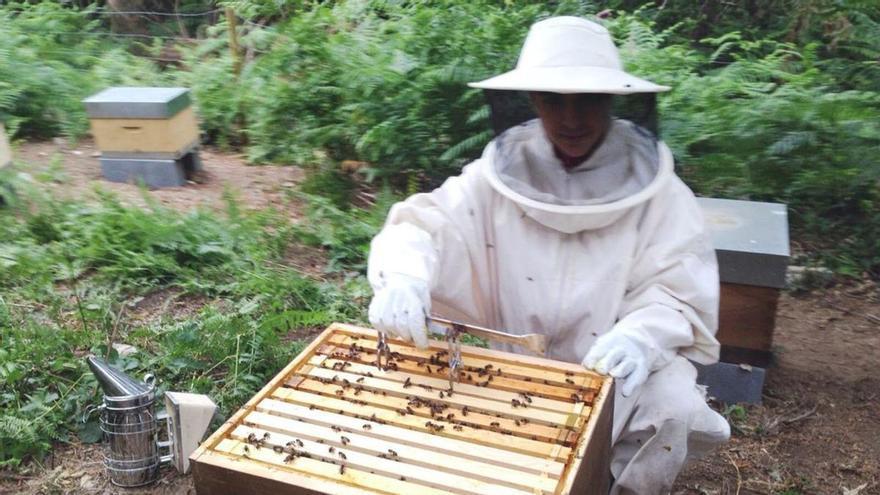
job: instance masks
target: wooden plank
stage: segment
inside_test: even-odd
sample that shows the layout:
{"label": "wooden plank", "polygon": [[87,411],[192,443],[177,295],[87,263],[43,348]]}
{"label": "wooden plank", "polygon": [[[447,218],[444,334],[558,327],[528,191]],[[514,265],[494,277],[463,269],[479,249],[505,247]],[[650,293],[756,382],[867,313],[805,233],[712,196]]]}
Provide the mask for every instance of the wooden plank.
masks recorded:
{"label": "wooden plank", "polygon": [[[330,445],[345,451],[357,450],[374,455],[382,455],[407,464],[414,464],[430,468],[439,472],[447,472],[522,489],[538,488],[546,492],[552,492],[557,484],[557,479],[525,472],[520,470],[491,464],[452,454],[447,454],[421,446],[401,445],[395,437],[384,437],[372,434],[372,429],[361,432],[343,432],[351,442],[344,446],[339,439],[340,434],[331,428],[254,411],[244,419],[244,423],[264,431],[271,431],[273,443],[284,445],[288,440],[278,442],[275,434],[279,433],[292,438],[316,441],[320,440],[324,451]],[[261,437],[262,431],[256,436]]]}
{"label": "wooden plank", "polygon": [[[377,490],[381,492],[400,494],[412,494],[417,487],[417,493],[427,495],[448,495],[449,491],[411,484],[411,483],[357,469],[345,469],[341,472],[341,466],[318,460],[299,457],[294,461],[287,463],[283,462],[286,454],[279,454],[268,448],[256,449],[241,441],[230,439],[225,439],[217,445],[215,451],[230,454],[243,459],[253,460],[277,468],[332,480],[344,485],[354,485],[365,488],[365,493],[373,493]],[[334,487],[325,493],[338,493]]]}
{"label": "wooden plank", "polygon": [[[297,373],[329,380],[337,376],[340,380],[347,379],[354,387],[356,383],[366,388],[386,391],[387,393],[403,397],[411,396],[446,403],[453,401],[457,404],[489,413],[500,414],[505,417],[518,418],[526,418],[531,421],[549,425],[563,425],[570,428],[576,427],[580,417],[579,413],[583,407],[583,403],[569,404],[569,411],[557,412],[533,408],[513,408],[509,400],[497,400],[490,395],[491,389],[487,388],[485,398],[462,394],[454,394],[452,399],[446,400],[440,399],[439,395],[443,390],[427,390],[414,383],[406,388],[404,383],[385,379],[378,374],[372,377],[361,376],[356,374],[317,367],[304,367]],[[329,389],[331,394],[341,387],[334,385]]]}
{"label": "wooden plank", "polygon": [[[279,388],[272,393],[274,398],[308,406],[312,405],[328,411],[341,411],[340,414],[348,414],[365,419],[374,416],[378,419],[399,426],[424,432],[433,433],[426,427],[424,418],[412,416],[400,416],[397,412],[382,408],[354,404],[346,401],[291,389]],[[560,445],[531,440],[511,435],[505,435],[494,431],[478,430],[465,427],[461,432],[450,427],[446,427],[434,435],[455,438],[532,455],[547,456],[552,459],[564,462],[571,449]]]}
{"label": "wooden plank", "polygon": [[[405,458],[396,457],[391,459],[364,452],[358,448],[364,445],[357,445],[358,439],[345,436],[352,441],[344,447],[328,445],[278,432],[271,433],[261,449],[281,449],[290,442],[297,442],[296,451],[306,453],[313,459],[346,466],[346,469],[359,470],[394,478],[405,475],[407,482],[455,493],[482,495],[506,494],[511,495],[530,495],[529,491],[495,484],[449,472],[442,472],[407,462]],[[268,430],[247,426],[239,426],[229,435],[234,439],[247,443],[249,434],[254,434],[259,439]],[[338,439],[341,434],[334,434]],[[255,449],[253,444],[249,449]]]}
{"label": "wooden plank", "polygon": [[721,287],[718,339],[723,345],[762,351],[770,351],[775,323],[775,317],[780,291],[774,288],[723,283]]}
{"label": "wooden plank", "polygon": [[607,495],[610,488],[611,437],[612,433],[614,390],[614,381],[607,377],[597,399],[604,407],[596,414],[592,415],[578,442],[578,446],[572,453],[572,458],[567,461],[566,468],[557,490],[558,494],[597,495]]}
{"label": "wooden plank", "polygon": [[[454,393],[482,397],[488,397],[507,402],[514,400],[525,402],[521,392],[528,392],[529,386],[541,387],[544,396],[549,389],[558,400],[537,395],[530,397],[527,407],[557,411],[569,411],[572,405],[571,389],[534,384],[493,374],[487,387],[473,385],[474,381],[469,382],[463,381],[454,383]],[[345,367],[346,371],[364,376],[371,375],[379,376],[399,382],[403,382],[408,378],[413,382],[429,385],[435,389],[442,390],[448,389],[448,376],[446,371],[441,371],[435,366],[418,366],[409,360],[397,359],[398,371],[381,371],[374,365],[335,359],[323,359],[325,355],[316,355],[310,360],[309,364],[333,369],[334,366],[346,362],[351,363]],[[317,351],[321,354],[323,346]],[[475,378],[482,381],[486,378]],[[425,368],[430,368],[430,372]]]}
{"label": "wooden plank", "polygon": [[[512,363],[507,360],[497,360],[490,356],[485,356],[476,352],[488,350],[467,346],[467,350],[462,352],[462,360],[465,368],[470,368],[472,374],[476,374],[478,369],[491,365],[495,371],[500,367],[504,376],[531,383],[555,386],[570,390],[569,394],[575,392],[581,393],[585,390],[598,390],[601,384],[601,378],[594,373],[588,371],[582,366],[578,365],[580,372],[570,371],[555,371],[551,368],[543,368],[539,366],[524,366]],[[431,340],[431,347],[427,350],[418,350],[405,342],[389,339],[389,346],[392,351],[400,353],[404,358],[427,360],[435,353],[448,350],[445,343]],[[342,347],[347,347],[354,343],[373,353],[377,345],[376,341],[366,334],[362,335],[357,334],[358,339],[354,341],[338,333],[329,337],[328,342]],[[487,351],[498,354],[507,354],[497,351]],[[475,381],[480,377],[474,376]]]}
{"label": "wooden plank", "polygon": [[197,120],[193,108],[189,107],[166,119],[91,119],[91,131],[100,150],[104,152],[165,152],[172,153],[180,151],[190,146],[199,139],[199,132]]}
{"label": "wooden plank", "polygon": [[[450,402],[441,416],[453,415],[453,417],[444,420],[448,429],[454,423],[465,426],[506,431],[514,435],[546,442],[573,442],[575,434],[573,430],[557,426],[551,426],[530,422],[524,424],[521,420],[469,410],[466,417],[460,405]],[[399,411],[429,420],[434,418],[429,408],[425,407],[418,408],[410,407],[411,413],[407,409],[410,403],[407,398],[390,395],[384,396],[370,393],[366,390],[358,395],[356,389],[343,389],[341,394],[335,392],[340,390],[338,386],[326,384],[312,380],[305,380],[295,389],[319,394],[365,405],[387,409],[395,412]],[[585,422],[585,418],[578,423]]]}
{"label": "wooden plank", "polygon": [[266,399],[256,407],[259,411],[321,426],[329,427],[336,426],[347,432],[393,438],[401,445],[428,448],[437,453],[445,453],[480,461],[496,466],[512,468],[525,473],[532,473],[557,478],[562,472],[564,464],[553,460],[441,436],[409,429],[392,424],[375,423],[369,432],[362,431],[363,419],[342,415],[329,415],[324,411],[274,399]]}

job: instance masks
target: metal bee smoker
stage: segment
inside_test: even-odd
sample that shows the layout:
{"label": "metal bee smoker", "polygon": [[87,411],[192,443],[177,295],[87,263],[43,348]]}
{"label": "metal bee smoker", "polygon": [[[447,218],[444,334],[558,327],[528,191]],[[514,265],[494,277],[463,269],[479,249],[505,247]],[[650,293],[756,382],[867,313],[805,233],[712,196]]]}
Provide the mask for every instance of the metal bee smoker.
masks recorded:
{"label": "metal bee smoker", "polygon": [[154,410],[155,395],[155,378],[148,374],[142,382],[135,380],[97,357],[90,357],[86,360],[104,391],[103,404],[94,409],[101,412],[100,425],[108,447],[104,457],[104,463],[112,483],[122,487],[134,487],[150,484],[158,479],[160,464],[171,461],[171,454],[160,456],[159,449],[170,447],[170,442],[158,442],[158,418]]}
{"label": "metal bee smoker", "polygon": [[[205,432],[216,409],[216,405],[206,396],[195,394],[172,392],[165,392],[166,412],[155,412],[156,393],[154,376],[148,374],[143,381],[137,381],[99,358],[92,356],[87,358],[88,365],[96,377],[104,393],[102,405],[86,410],[86,417],[95,411],[101,411],[100,423],[107,448],[104,457],[104,463],[112,484],[123,487],[136,487],[150,484],[158,480],[160,467],[172,462],[180,472],[185,473],[189,470],[188,456],[194,451]],[[168,431],[167,440],[160,440],[160,423],[165,423]]]}

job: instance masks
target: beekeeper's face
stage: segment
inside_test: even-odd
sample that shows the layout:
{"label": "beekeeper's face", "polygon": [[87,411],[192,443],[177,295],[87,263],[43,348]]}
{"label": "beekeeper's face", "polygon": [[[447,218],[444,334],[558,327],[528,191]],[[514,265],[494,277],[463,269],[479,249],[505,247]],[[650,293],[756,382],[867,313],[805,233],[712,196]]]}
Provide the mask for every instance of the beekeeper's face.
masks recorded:
{"label": "beekeeper's face", "polygon": [[609,94],[563,94],[544,92],[530,92],[532,103],[545,129],[549,139],[559,151],[570,157],[581,157],[590,153],[603,138],[610,125],[611,119],[610,115],[612,99]]}

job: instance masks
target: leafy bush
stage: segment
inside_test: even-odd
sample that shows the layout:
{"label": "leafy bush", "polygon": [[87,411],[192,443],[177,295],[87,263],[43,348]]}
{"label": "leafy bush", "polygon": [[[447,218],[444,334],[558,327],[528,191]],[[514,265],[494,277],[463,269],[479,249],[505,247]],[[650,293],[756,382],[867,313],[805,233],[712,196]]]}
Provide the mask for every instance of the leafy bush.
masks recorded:
{"label": "leafy bush", "polygon": [[379,196],[376,204],[368,210],[357,209],[343,210],[330,199],[322,196],[302,194],[303,199],[307,200],[307,220],[296,227],[297,236],[307,244],[323,248],[327,252],[329,260],[328,271],[339,271],[344,269],[355,270],[365,274],[367,258],[371,240],[379,232],[390,208],[394,202],[401,199],[386,189]]}
{"label": "leafy bush", "polygon": [[[17,183],[18,200],[0,213],[0,455],[0,465],[15,466],[25,458],[45,455],[53,441],[66,441],[73,432],[84,442],[100,439],[94,417],[84,425],[77,424],[88,406],[100,403],[100,392],[83,359],[88,352],[104,356],[133,376],[155,373],[162,388],[207,393],[219,403],[225,415],[236,409],[303,348],[300,332],[323,327],[333,321],[361,321],[369,291],[362,277],[336,283],[311,280],[285,264],[284,256],[298,232],[283,215],[270,211],[242,212],[230,196],[225,215],[206,211],[180,212],[151,203],[147,209],[125,206],[110,194],[100,193],[97,203],[59,201],[33,190],[24,183]],[[154,310],[155,318],[146,323],[128,317],[144,296],[194,299],[194,312],[177,320]],[[139,349],[134,355],[120,357],[108,343],[125,342]]]}
{"label": "leafy bush", "polygon": [[[317,149],[326,150],[332,159],[361,159],[374,164],[374,175],[404,185],[407,174],[420,173],[439,179],[457,170],[463,160],[474,156],[491,137],[482,92],[467,88],[466,83],[513,66],[524,32],[536,18],[562,12],[580,14],[589,10],[575,2],[562,2],[554,7],[536,4],[504,7],[492,2],[443,2],[409,3],[383,2],[343,2],[318,5],[263,30],[261,53],[244,71],[240,85],[244,99],[227,104],[225,114],[244,112],[251,160],[309,162]],[[221,104],[226,100],[218,86],[219,94],[204,93],[200,100]],[[249,25],[252,34],[261,30]]]}

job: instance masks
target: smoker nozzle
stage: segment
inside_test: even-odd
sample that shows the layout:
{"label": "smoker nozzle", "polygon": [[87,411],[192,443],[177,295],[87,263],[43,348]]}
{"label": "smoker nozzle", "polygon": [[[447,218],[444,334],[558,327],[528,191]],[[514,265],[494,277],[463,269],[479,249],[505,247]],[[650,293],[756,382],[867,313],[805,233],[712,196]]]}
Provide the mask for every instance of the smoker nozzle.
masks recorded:
{"label": "smoker nozzle", "polygon": [[111,397],[116,397],[140,395],[148,392],[153,388],[147,383],[135,380],[121,371],[115,368],[102,359],[94,356],[88,356],[87,361],[90,368],[100,384],[106,396]]}

